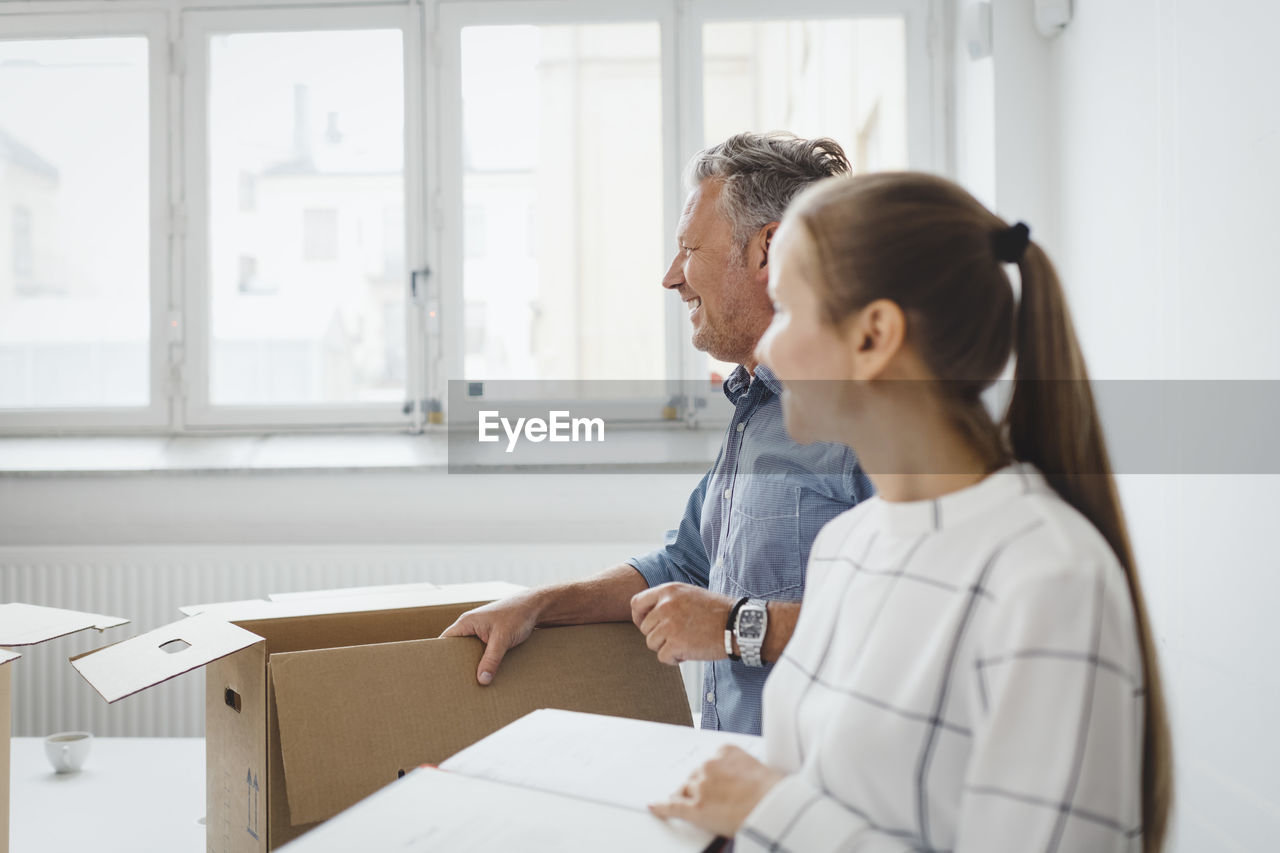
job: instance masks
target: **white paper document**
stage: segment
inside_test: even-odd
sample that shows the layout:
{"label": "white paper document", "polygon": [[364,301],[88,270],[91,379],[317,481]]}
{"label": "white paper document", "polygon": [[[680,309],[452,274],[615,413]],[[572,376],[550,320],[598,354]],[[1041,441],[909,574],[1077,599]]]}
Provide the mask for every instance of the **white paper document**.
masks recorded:
{"label": "white paper document", "polygon": [[763,741],[760,737],[694,729],[689,727],[551,709],[536,710],[441,763],[442,770],[642,811],[651,803],[665,801],[723,745],[734,744],[763,759]]}
{"label": "white paper document", "polygon": [[628,719],[555,710],[539,710],[524,717],[445,761],[439,769],[422,768],[383,789],[284,848],[289,853],[343,853],[363,849],[400,852],[517,850],[532,853],[572,851],[702,851],[715,840],[713,835],[680,820],[664,821],[647,812],[648,804],[665,800],[686,781],[690,773],[727,744],[735,744],[760,758],[764,752],[761,738]]}
{"label": "white paper document", "polygon": [[525,853],[568,853],[572,851],[701,851],[714,840],[712,835],[681,821],[666,822],[639,812],[590,804],[554,794],[466,777],[425,767],[411,773],[283,848],[288,853],[349,853],[366,850],[387,853],[438,853],[442,851],[521,851]]}

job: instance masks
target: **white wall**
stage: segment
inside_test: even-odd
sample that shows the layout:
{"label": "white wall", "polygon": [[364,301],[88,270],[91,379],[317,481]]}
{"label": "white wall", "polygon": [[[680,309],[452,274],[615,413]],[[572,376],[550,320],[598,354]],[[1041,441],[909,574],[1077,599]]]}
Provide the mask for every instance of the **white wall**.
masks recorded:
{"label": "white wall", "polygon": [[[1075,20],[1055,41],[1042,39],[1031,26],[1032,0],[995,0],[995,56],[984,65],[957,54],[957,130],[994,134],[997,156],[992,167],[981,148],[957,141],[961,180],[993,172],[997,208],[1006,216],[1027,218],[1060,267],[1094,377],[1136,379],[1280,379],[1280,339],[1273,330],[1280,313],[1280,278],[1272,261],[1280,186],[1280,56],[1273,36],[1280,28],[1280,4],[1259,0],[1190,3],[1173,0],[1076,0]],[[1280,626],[1271,604],[1280,600],[1280,561],[1267,534],[1280,509],[1280,476],[1122,476],[1121,487],[1155,624],[1173,713],[1178,789],[1172,850],[1182,853],[1271,850],[1280,836],[1280,736],[1274,728],[1280,685],[1274,654],[1280,650]],[[1028,213],[1047,204],[1047,229]]]}
{"label": "white wall", "polygon": [[101,475],[0,476],[0,547],[155,544],[398,545],[642,542],[660,544],[664,532],[678,523],[687,498],[702,474],[458,474],[384,471],[305,473],[238,472]]}

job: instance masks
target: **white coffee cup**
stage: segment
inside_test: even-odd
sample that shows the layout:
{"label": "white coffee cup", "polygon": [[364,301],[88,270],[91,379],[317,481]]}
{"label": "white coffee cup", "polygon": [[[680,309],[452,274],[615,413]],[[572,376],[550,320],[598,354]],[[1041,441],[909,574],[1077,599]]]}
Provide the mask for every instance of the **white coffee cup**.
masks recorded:
{"label": "white coffee cup", "polygon": [[63,732],[52,734],[45,738],[44,743],[46,754],[57,773],[72,773],[80,770],[86,759],[92,743],[93,736],[91,732],[76,731],[74,732]]}

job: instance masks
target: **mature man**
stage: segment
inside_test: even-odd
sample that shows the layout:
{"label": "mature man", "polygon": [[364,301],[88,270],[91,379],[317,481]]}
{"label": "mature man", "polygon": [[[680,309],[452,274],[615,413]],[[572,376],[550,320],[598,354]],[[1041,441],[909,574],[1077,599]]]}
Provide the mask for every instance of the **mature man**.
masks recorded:
{"label": "mature man", "polygon": [[849,450],[833,444],[796,445],[783,426],[780,383],[765,367],[757,366],[753,350],[774,316],[767,290],[770,244],[787,203],[811,182],[850,170],[842,148],[830,139],[804,140],[788,134],[739,134],[698,154],[690,164],[687,182],[691,189],[677,231],[677,254],[661,283],[689,305],[695,347],[719,359],[740,363],[723,386],[735,409],[717,460],[690,496],[678,529],[668,532],[665,546],[581,581],[543,588],[472,610],[460,617],[442,636],[476,636],[487,644],[477,675],[482,684],[490,684],[506,651],[527,639],[535,627],[633,619],[663,663],[705,660],[702,727],[759,734],[761,690],[770,667],[785,647],[798,616],[807,559],[815,535],[827,521],[872,493],[872,487]]}

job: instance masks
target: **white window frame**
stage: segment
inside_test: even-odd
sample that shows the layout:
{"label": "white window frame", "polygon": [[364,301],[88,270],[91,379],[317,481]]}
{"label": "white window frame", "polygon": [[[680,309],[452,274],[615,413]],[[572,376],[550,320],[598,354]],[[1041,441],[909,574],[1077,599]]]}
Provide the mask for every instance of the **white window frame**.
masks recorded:
{"label": "white window frame", "polygon": [[[906,23],[909,168],[948,174],[944,20],[944,0],[793,0],[780,8],[775,0],[115,0],[34,0],[20,4],[0,4],[0,28],[5,39],[145,35],[149,40],[151,179],[151,279],[150,404],[143,408],[0,410],[0,433],[65,432],[259,432],[341,428],[431,430],[438,421],[427,413],[434,400],[446,406],[448,378],[461,379],[465,342],[462,266],[462,199],[461,158],[461,28],[476,25],[654,22],[660,29],[664,232],[673,235],[686,194],[680,178],[686,162],[703,147],[702,28],[707,22],[901,16]],[[213,32],[266,32],[400,27],[405,44],[405,258],[409,270],[430,270],[412,296],[406,279],[406,403],[394,409],[366,404],[315,406],[210,406],[207,198],[207,38]],[[705,377],[705,354],[693,349],[688,316],[672,298],[664,310],[666,376],[672,395],[682,395]],[[660,400],[619,401],[608,413],[619,421],[661,423]],[[725,414],[713,399],[700,422],[716,424]],[[671,257],[655,258],[654,288]]]}
{"label": "white window frame", "polygon": [[[186,221],[183,304],[177,306],[186,318],[184,426],[208,429],[268,429],[414,427],[415,412],[400,404],[248,405],[212,404],[209,398],[212,319],[209,281],[208,130],[209,39],[215,34],[380,29],[400,29],[403,38],[405,135],[404,142],[405,256],[409,270],[423,266],[423,190],[421,108],[421,58],[423,53],[419,7],[405,3],[365,3],[340,6],[302,5],[279,8],[198,9],[182,12],[181,28],[184,61],[183,88],[184,191],[180,219]],[[410,297],[406,269],[406,400],[414,399],[425,369],[421,358],[412,357],[417,321]]]}
{"label": "white window frame", "polygon": [[61,11],[34,14],[27,10],[0,7],[0,35],[5,41],[124,37],[145,37],[148,44],[149,245],[148,402],[145,406],[19,408],[0,410],[0,432],[28,433],[40,429],[106,432],[163,430],[170,421],[168,352],[169,348],[168,303],[172,279],[170,263],[171,219],[169,204],[172,156],[170,131],[171,107],[169,92],[170,60],[168,18],[161,10],[132,9],[86,21],[83,12]]}

